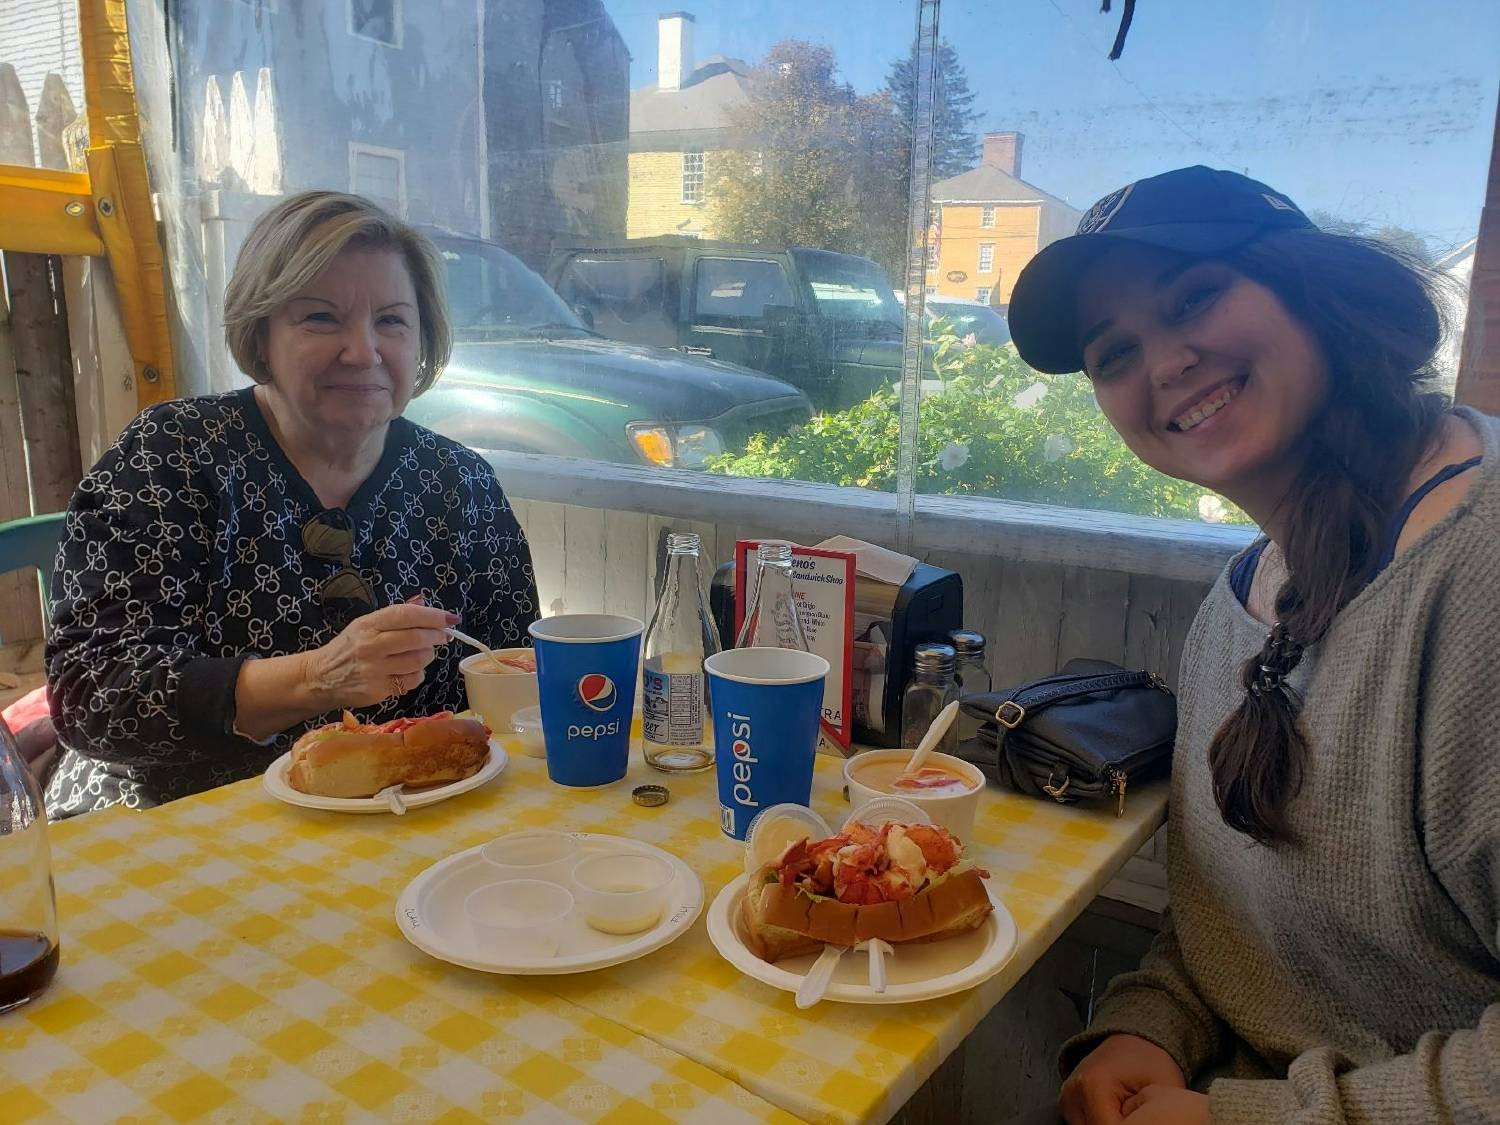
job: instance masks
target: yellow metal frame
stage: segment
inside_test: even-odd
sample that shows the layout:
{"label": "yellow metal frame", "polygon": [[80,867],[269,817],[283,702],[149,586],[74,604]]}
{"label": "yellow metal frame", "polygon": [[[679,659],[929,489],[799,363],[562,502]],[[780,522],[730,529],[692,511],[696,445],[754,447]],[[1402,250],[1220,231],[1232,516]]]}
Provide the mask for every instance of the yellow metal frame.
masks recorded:
{"label": "yellow metal frame", "polygon": [[79,0],[79,25],[90,142],[87,174],[0,164],[0,250],[105,257],[110,264],[126,340],[134,362],[137,400],[140,407],[175,396],[175,377],[167,307],[165,258],[157,230],[137,110],[124,0]]}

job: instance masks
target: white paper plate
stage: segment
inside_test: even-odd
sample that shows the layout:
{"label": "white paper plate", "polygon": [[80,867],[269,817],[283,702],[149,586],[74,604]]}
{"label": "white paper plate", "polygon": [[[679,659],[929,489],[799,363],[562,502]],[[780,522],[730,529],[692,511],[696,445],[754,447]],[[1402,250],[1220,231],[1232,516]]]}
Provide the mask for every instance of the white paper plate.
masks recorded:
{"label": "white paper plate", "polygon": [[[995,911],[976,931],[937,942],[893,946],[895,953],[886,958],[887,986],[885,993],[876,993],[868,984],[869,960],[865,950],[852,950],[840,960],[824,999],[859,1004],[898,1004],[936,998],[972,988],[1000,971],[1014,954],[1019,935],[1013,919],[993,888],[985,885]],[[741,875],[722,890],[709,909],[707,924],[709,938],[722,956],[748,976],[785,991],[795,993],[818,955],[808,954],[771,963],[765,962],[746,945],[741,904],[749,876]]]}
{"label": "white paper plate", "polygon": [[574,832],[584,856],[630,851],[657,855],[671,863],[677,871],[661,921],[655,927],[640,934],[616,936],[593,931],[575,915],[567,922],[568,930],[558,954],[550,958],[517,958],[480,947],[469,926],[462,907],[466,896],[478,887],[497,880],[499,874],[481,858],[479,846],[446,858],[423,871],[398,895],[395,916],[403,936],[422,951],[441,960],[480,971],[519,975],[559,975],[603,968],[639,958],[670,943],[691,927],[703,909],[704,895],[701,879],[683,860],[649,844],[623,837]]}
{"label": "white paper plate", "polygon": [[[292,760],[289,752],[272,763],[263,776],[263,786],[270,795],[288,804],[314,809],[368,814],[392,812],[387,802],[373,798],[333,798],[304,793],[293,788],[287,781],[285,776]],[[401,791],[402,800],[408,810],[424,807],[482,786],[502,772],[508,763],[508,754],[494,738],[489,740],[489,758],[479,771],[467,778],[445,785]]]}

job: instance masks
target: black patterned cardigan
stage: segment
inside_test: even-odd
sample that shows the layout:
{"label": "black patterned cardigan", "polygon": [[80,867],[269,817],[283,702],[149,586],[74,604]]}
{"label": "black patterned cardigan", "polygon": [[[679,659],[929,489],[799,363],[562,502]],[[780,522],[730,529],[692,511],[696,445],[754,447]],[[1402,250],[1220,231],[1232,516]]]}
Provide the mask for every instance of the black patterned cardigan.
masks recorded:
{"label": "black patterned cardigan", "polygon": [[[80,484],[69,509],[52,590],[53,628],[46,650],[51,708],[64,753],[48,788],[47,807],[53,819],[119,804],[141,809],[262,772],[304,729],[336,719],[335,713],[310,719],[263,745],[234,734],[235,683],[245,659],[295,653],[326,644],[337,632],[317,601],[317,589],[340,565],[311,557],[302,549],[301,528],[324,507],[276,442],[250,388],[224,395],[159,403],[138,416]],[[497,646],[528,644],[527,628],[538,612],[534,576],[527,543],[489,465],[473,452],[401,418],[391,422],[380,462],[346,507],[357,533],[352,562],[386,605],[417,595],[461,615],[464,630]],[[422,684],[403,696],[355,713],[372,722],[466,706],[457,643],[440,649]]]}

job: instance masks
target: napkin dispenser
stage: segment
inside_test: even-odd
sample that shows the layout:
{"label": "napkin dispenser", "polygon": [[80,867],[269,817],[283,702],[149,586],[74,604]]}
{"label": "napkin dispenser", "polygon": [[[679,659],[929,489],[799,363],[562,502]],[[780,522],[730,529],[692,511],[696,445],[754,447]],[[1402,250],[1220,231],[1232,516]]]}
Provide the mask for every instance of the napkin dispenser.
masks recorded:
{"label": "napkin dispenser", "polygon": [[[861,576],[856,576],[851,677],[854,740],[868,746],[898,747],[901,741],[901,700],[913,667],[915,646],[922,643],[946,641],[949,632],[963,627],[962,580],[958,573],[920,562],[905,583],[898,587]],[[731,561],[717,568],[710,588],[710,606],[723,648],[733,647],[735,637],[735,565]]]}

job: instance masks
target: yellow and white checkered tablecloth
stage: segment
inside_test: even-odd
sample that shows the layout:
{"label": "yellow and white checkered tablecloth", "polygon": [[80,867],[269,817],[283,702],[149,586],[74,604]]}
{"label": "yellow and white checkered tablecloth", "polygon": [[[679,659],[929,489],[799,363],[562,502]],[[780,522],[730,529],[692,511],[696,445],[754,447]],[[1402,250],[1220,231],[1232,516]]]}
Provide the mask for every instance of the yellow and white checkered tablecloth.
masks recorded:
{"label": "yellow and white checkered tablecloth", "polygon": [[[900,1107],[1149,836],[1165,815],[1165,785],[1133,792],[1124,819],[991,791],[984,796],[973,846],[1020,926],[1020,947],[1006,970],[980,988],[959,996],[897,1008],[826,1004],[799,1013],[791,996],[744,977],[713,951],[702,918],[679,941],[636,962],[571,977],[501,978],[431,960],[401,939],[392,914],[395,897],[409,880],[434,861],[515,828],[537,826],[630,836],[677,853],[701,874],[709,900],[741,871],[742,847],[719,833],[713,773],[671,779],[672,802],[652,810],[631,803],[630,788],[659,777],[634,758],[627,781],[604,790],[570,791],[547,782],[544,764],[512,750],[511,765],[482,789],[401,817],[313,812],[276,803],[254,779],[144,813],[110,809],[52,827],[62,934],[62,966],[53,987],[34,1004],[0,1018],[0,1084],[4,1121],[455,1121],[523,1118],[528,1121],[885,1121]],[[813,804],[835,822],[842,818],[840,761],[819,757]]]}

